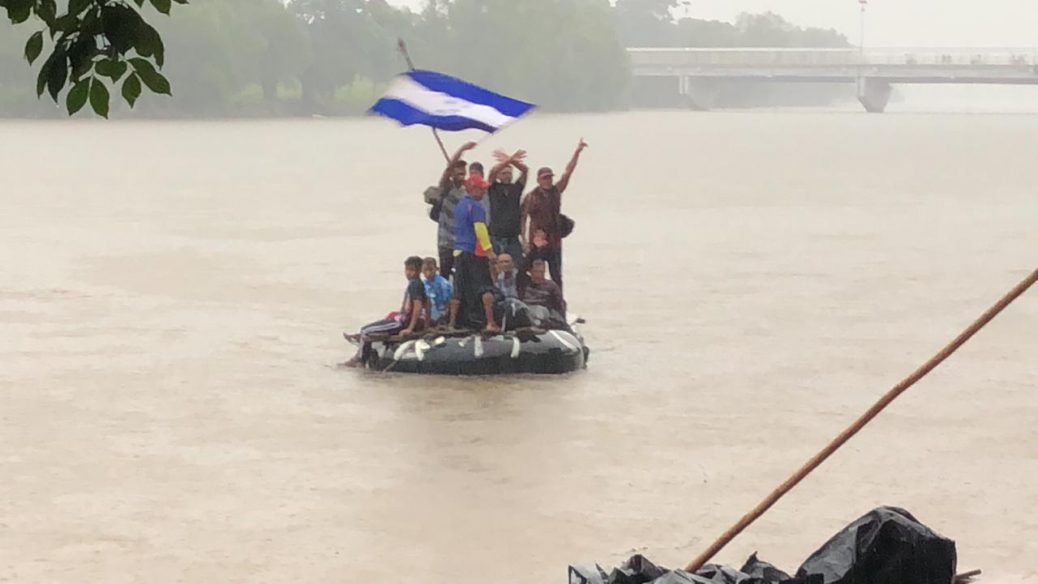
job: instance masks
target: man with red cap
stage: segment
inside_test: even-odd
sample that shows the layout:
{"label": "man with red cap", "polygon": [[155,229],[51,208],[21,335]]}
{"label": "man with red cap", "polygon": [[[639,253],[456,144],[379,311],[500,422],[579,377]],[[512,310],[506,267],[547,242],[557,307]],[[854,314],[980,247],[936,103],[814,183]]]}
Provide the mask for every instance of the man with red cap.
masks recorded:
{"label": "man with red cap", "polygon": [[458,323],[469,328],[481,328],[488,332],[499,332],[493,313],[494,296],[492,292],[493,286],[489,263],[496,260],[488,231],[486,212],[481,203],[489,185],[481,174],[471,174],[465,182],[467,195],[461,199],[454,210],[455,272],[454,286],[455,296],[450,305],[449,325],[453,329]]}
{"label": "man with red cap", "polygon": [[563,284],[562,271],[562,258],[563,218],[561,214],[561,195],[566,189],[579,160],[580,155],[587,145],[582,138],[578,146],[559,181],[555,183],[553,171],[547,167],[540,168],[537,173],[537,187],[527,194],[523,201],[522,218],[522,230],[527,236],[525,242],[528,266],[536,259],[544,259],[550,270],[552,279],[561,289]]}

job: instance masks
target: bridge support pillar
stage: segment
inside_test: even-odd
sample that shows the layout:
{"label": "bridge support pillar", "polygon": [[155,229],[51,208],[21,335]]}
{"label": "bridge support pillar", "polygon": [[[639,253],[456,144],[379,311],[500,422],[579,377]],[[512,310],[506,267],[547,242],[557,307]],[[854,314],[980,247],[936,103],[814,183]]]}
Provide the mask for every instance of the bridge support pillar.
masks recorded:
{"label": "bridge support pillar", "polygon": [[698,111],[708,111],[711,100],[709,93],[702,82],[696,82],[692,77],[686,76],[678,76],[679,86],[679,95],[682,96],[684,104],[690,109]]}
{"label": "bridge support pillar", "polygon": [[889,101],[892,91],[891,84],[885,80],[875,79],[862,77],[858,79],[858,99],[868,113],[883,113]]}

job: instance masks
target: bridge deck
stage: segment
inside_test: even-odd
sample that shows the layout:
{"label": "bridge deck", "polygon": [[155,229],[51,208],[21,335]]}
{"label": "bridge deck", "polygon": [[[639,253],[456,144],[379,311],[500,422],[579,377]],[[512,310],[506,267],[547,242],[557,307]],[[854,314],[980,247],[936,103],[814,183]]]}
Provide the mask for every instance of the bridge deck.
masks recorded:
{"label": "bridge deck", "polygon": [[895,83],[959,83],[1038,84],[1038,49],[869,49],[863,53],[857,49],[799,49],[765,48],[704,49],[669,48],[631,48],[628,52],[633,74],[637,77],[675,77],[751,79],[781,81],[843,82],[865,77],[884,80]]}

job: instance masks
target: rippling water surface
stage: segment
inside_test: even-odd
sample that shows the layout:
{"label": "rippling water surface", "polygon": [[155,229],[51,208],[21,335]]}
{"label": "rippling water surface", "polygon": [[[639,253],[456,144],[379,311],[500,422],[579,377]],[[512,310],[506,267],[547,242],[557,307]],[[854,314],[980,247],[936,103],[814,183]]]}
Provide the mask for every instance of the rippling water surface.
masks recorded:
{"label": "rippling water surface", "polygon": [[[491,581],[561,582],[570,561],[615,563],[636,549],[669,566],[687,561],[907,372],[927,358],[1038,263],[1038,197],[1034,188],[1038,116],[777,112],[703,114],[665,112],[584,116],[537,116],[508,130],[476,151],[486,164],[494,146],[529,149],[531,165],[563,166],[580,135],[592,143],[563,203],[578,225],[566,244],[567,293],[594,350],[589,371],[562,378],[442,379],[359,373],[334,367],[348,353],[339,333],[379,316],[400,302],[403,257],[434,252],[435,227],[425,216],[420,192],[438,176],[441,160],[426,130],[399,130],[381,120],[252,122],[0,123],[0,477],[0,580],[19,582],[384,582],[416,579],[464,584]],[[790,570],[845,523],[878,504],[901,505],[960,545],[960,566],[1016,581],[1034,574],[1038,547],[1038,400],[1038,291],[1030,293],[900,401],[719,556],[736,565],[753,551]]]}

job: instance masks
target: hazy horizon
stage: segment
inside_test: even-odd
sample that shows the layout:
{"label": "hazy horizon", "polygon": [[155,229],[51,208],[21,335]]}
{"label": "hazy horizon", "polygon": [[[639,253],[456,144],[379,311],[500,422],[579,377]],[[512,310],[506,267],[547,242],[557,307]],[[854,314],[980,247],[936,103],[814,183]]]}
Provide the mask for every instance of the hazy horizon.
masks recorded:
{"label": "hazy horizon", "polygon": [[[909,4],[887,0],[873,0],[867,5],[865,45],[879,47],[1028,47],[1037,45],[1034,30],[1038,22],[1038,4],[1032,0],[988,0],[984,4],[959,0],[912,0]],[[743,12],[754,13],[772,11],[801,26],[833,28],[846,35],[853,44],[858,44],[860,37],[860,14],[858,0],[694,0],[690,7],[680,12],[679,16],[730,21]],[[391,4],[419,9],[426,0],[388,0]]]}

